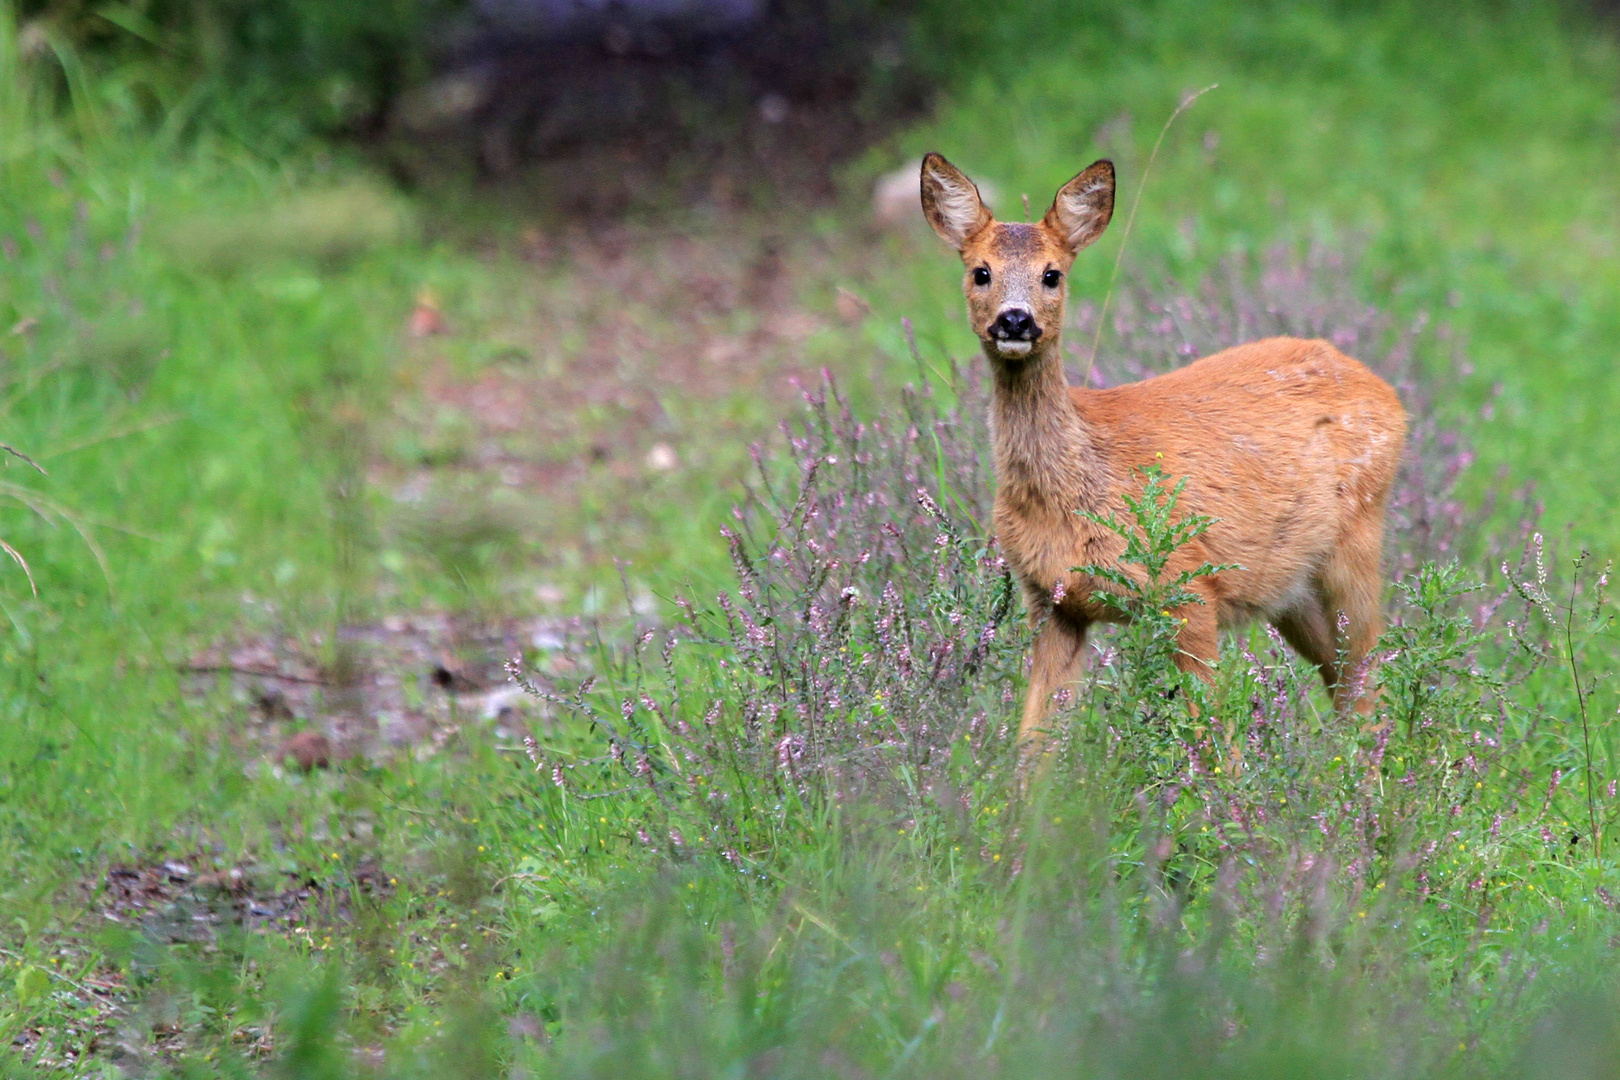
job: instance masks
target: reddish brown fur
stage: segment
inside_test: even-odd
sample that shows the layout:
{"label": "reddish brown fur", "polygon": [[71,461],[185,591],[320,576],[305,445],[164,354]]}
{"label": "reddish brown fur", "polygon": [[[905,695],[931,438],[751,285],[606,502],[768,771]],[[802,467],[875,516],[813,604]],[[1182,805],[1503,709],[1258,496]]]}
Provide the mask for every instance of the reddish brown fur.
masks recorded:
{"label": "reddish brown fur", "polygon": [[[1098,391],[1066,385],[1059,346],[1068,269],[1076,253],[1104,230],[1112,209],[1113,167],[1101,161],[1064,186],[1047,217],[1037,225],[995,223],[969,180],[935,154],[923,165],[923,204],[929,221],[963,256],[970,319],[983,344],[994,378],[991,421],[998,486],[994,517],[1000,544],[1024,588],[1030,619],[1038,627],[1021,733],[1027,747],[1038,748],[1052,694],[1076,680],[1088,627],[1118,615],[1094,598],[1101,584],[1072,569],[1083,564],[1108,565],[1124,551],[1119,536],[1076,515],[1076,509],[1129,519],[1120,493],[1140,485],[1142,467],[1155,463],[1171,478],[1188,478],[1180,509],[1217,519],[1208,531],[1176,553],[1170,574],[1208,563],[1239,565],[1193,583],[1203,602],[1181,608],[1180,666],[1209,679],[1220,629],[1264,617],[1319,669],[1340,710],[1368,710],[1363,664],[1380,631],[1383,582],[1380,563],[1385,506],[1402,451],[1407,417],[1394,391],[1371,371],[1324,342],[1279,337],[1240,345],[1143,382]],[[993,336],[994,321],[1010,306],[1028,309],[1040,331],[1024,356]],[[1064,274],[1058,287],[1043,286],[1041,276],[1054,268]],[[974,280],[980,267],[990,271],[988,284]]]}

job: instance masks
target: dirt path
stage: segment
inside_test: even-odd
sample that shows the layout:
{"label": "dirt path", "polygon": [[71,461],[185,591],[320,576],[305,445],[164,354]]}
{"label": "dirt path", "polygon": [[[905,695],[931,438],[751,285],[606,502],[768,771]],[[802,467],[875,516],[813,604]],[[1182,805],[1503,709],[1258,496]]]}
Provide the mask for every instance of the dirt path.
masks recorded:
{"label": "dirt path", "polygon": [[866,311],[852,293],[837,294],[831,242],[791,235],[759,215],[724,213],[679,229],[617,224],[529,232],[516,243],[524,272],[509,272],[510,294],[486,298],[470,316],[425,294],[412,320],[416,336],[400,363],[400,384],[370,477],[400,508],[390,538],[444,565],[472,563],[502,547],[501,569],[555,600],[563,582],[630,558],[665,560],[680,553],[654,534],[671,505],[712,497],[742,475],[748,444],[771,433],[795,401],[794,378],[811,377],[822,364],[847,369],[862,348],[856,329]]}
{"label": "dirt path", "polygon": [[[589,662],[599,619],[652,618],[658,608],[651,587],[669,588],[671,568],[725,558],[714,527],[753,464],[747,449],[797,413],[798,381],[817,382],[824,366],[843,376],[869,367],[873,350],[860,331],[870,312],[854,290],[861,274],[850,238],[787,232],[781,220],[734,208],[663,228],[623,223],[526,230],[476,244],[487,273],[453,294],[424,289],[404,324],[388,408],[369,438],[368,481],[377,497],[378,593],[360,605],[368,614],[331,636],[287,629],[271,611],[247,613],[233,640],[211,643],[188,658],[188,682],[194,698],[223,694],[238,722],[222,733],[253,768],[320,767],[350,758],[438,752],[467,724],[490,724],[497,740],[515,747],[546,710],[514,691],[501,666],[514,655],[570,675]],[[401,593],[419,568],[421,578],[464,583],[463,596],[422,598]]]}

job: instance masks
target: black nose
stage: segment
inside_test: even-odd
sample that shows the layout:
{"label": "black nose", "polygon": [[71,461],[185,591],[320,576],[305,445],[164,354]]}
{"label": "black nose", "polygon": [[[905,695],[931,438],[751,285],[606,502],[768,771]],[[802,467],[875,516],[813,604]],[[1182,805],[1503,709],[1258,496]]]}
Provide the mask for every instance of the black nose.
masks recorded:
{"label": "black nose", "polygon": [[1011,308],[1000,313],[990,328],[990,335],[999,340],[1014,340],[1033,341],[1039,338],[1041,331],[1030,312],[1020,308]]}

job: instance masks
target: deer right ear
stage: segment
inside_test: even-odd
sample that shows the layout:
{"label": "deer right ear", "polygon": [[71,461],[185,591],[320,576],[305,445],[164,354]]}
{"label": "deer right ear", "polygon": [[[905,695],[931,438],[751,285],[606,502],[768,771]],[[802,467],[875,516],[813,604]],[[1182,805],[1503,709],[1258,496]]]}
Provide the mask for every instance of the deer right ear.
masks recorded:
{"label": "deer right ear", "polygon": [[959,252],[970,238],[992,222],[992,216],[983,203],[977,188],[971,180],[937,153],[929,153],[924,157],[921,168],[921,201],[924,214],[934,231]]}
{"label": "deer right ear", "polygon": [[1081,172],[1059,190],[1050,209],[1043,220],[1046,226],[1056,232],[1071,252],[1077,252],[1097,239],[1109,223],[1113,210],[1115,190],[1115,170],[1110,160],[1099,160]]}

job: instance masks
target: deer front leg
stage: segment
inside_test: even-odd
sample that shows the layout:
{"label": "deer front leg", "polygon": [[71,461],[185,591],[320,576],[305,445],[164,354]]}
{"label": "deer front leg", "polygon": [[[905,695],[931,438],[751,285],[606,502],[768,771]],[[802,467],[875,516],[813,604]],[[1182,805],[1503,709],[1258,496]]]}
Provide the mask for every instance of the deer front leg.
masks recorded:
{"label": "deer front leg", "polygon": [[1213,665],[1218,661],[1218,618],[1213,597],[1206,596],[1204,604],[1189,603],[1172,613],[1183,621],[1178,635],[1177,650],[1174,660],[1180,670],[1194,675],[1210,686],[1214,685]]}
{"label": "deer front leg", "polygon": [[1054,693],[1078,682],[1087,629],[1086,623],[1054,612],[1046,619],[1037,632],[1031,655],[1031,672],[1019,734],[1020,759],[1025,765],[1044,756],[1048,734],[1045,725]]}

